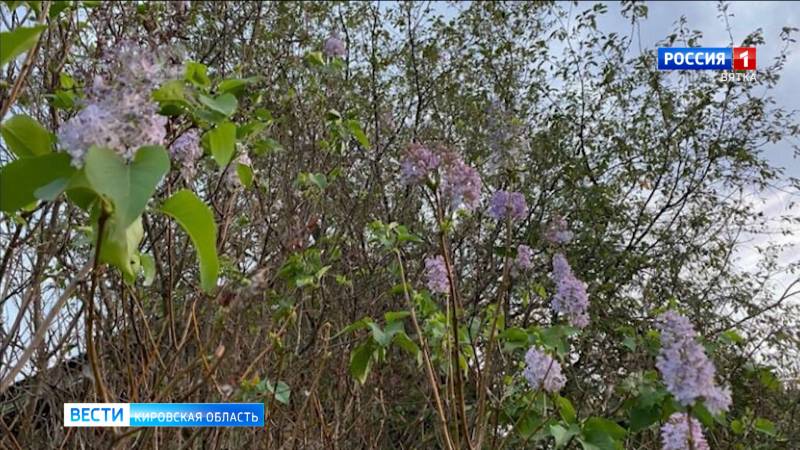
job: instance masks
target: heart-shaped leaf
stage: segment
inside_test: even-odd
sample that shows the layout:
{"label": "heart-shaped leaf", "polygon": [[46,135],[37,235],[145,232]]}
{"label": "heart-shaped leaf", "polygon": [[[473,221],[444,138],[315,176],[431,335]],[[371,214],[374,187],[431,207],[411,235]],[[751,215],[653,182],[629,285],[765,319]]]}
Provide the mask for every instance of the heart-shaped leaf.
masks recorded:
{"label": "heart-shaped leaf", "polygon": [[155,192],[156,187],[170,167],[169,157],[165,149],[160,146],[147,146],[139,149],[132,162],[128,164],[114,151],[106,148],[94,147],[90,148],[85,159],[85,172],[88,182],[96,192],[109,198],[114,206],[113,214],[120,228],[125,229],[137,219],[144,210],[147,202]]}

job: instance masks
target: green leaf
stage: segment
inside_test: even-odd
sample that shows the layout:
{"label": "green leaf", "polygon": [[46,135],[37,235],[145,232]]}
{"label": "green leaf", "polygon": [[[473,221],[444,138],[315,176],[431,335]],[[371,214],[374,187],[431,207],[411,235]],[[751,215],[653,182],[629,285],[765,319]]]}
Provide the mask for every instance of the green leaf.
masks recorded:
{"label": "green leaf", "polygon": [[764,434],[774,437],[778,434],[774,423],[768,419],[762,418],[757,418],[754,425],[756,430]]}
{"label": "green leaf", "polygon": [[555,399],[560,415],[565,422],[570,423],[574,423],[576,419],[576,412],[571,402],[566,398],[557,395]]}
{"label": "green leaf", "polygon": [[275,400],[279,402],[284,404],[288,404],[289,402],[291,391],[290,387],[283,381],[278,381],[277,385],[273,386],[271,382],[267,381],[266,386],[267,390],[273,393]]}
{"label": "green leaf", "polygon": [[344,328],[338,333],[333,337],[335,338],[341,335],[350,333],[357,330],[367,328],[371,320],[368,316],[358,320],[350,324]]}
{"label": "green leaf", "polygon": [[346,120],[346,125],[349,130],[359,143],[364,149],[370,149],[371,145],[369,140],[366,135],[363,131],[360,124],[357,120]]}
{"label": "green leaf", "polygon": [[143,286],[151,286],[154,280],[155,274],[155,264],[154,257],[149,254],[140,254],[140,260],[144,277]]}
{"label": "green leaf", "polygon": [[53,192],[45,192],[40,190],[60,180],[67,180],[72,176],[76,169],[71,166],[69,154],[63,153],[52,153],[46,155],[16,160],[0,168],[0,210],[10,213],[16,211],[37,200],[36,193],[53,197]]}
{"label": "green leaf", "polygon": [[744,425],[742,421],[738,419],[731,421],[730,427],[733,433],[736,434],[742,434],[744,431]]}
{"label": "green leaf", "polygon": [[259,77],[247,77],[249,78],[237,79],[227,79],[222,81],[219,85],[217,89],[221,94],[230,93],[235,95],[239,95],[244,91],[244,87],[250,84],[257,82],[259,79]]}
{"label": "green leaf", "polygon": [[35,45],[41,32],[48,27],[43,25],[31,27],[20,27],[10,31],[0,33],[0,67],[3,67],[7,63],[20,54],[29,50]]}
{"label": "green leaf", "polygon": [[200,94],[198,98],[200,102],[212,111],[221,115],[225,118],[229,117],[235,112],[238,105],[238,102],[235,96],[229,93],[226,93],[214,98]]}
{"label": "green leaf", "polygon": [[568,428],[564,428],[564,427],[558,424],[550,425],[550,434],[555,438],[555,442],[556,448],[560,448],[564,446],[574,436],[580,433],[580,430],[577,425],[573,424]]}
{"label": "green leaf", "polygon": [[170,166],[169,158],[165,149],[160,146],[147,146],[139,149],[131,163],[127,164],[122,157],[111,149],[96,147],[91,147],[87,153],[85,160],[85,173],[90,186],[99,194],[106,196],[113,202],[114,208],[113,216],[117,218],[119,228],[126,228],[136,220],[144,210],[148,201],[154,193],[157,185],[169,170]]}
{"label": "green leaf", "polygon": [[594,450],[598,449],[605,450],[623,450],[622,441],[626,434],[626,430],[613,421],[599,417],[593,417],[586,420],[583,426],[582,435],[579,439],[585,450]]}
{"label": "green leaf", "polygon": [[191,191],[185,189],[176,193],[165,202],[161,208],[163,212],[171,217],[186,231],[195,247],[199,258],[201,284],[204,291],[211,292],[216,287],[219,265],[216,248],[217,236],[217,228],[211,209],[204,203]]}
{"label": "green leaf", "polygon": [[186,101],[185,88],[184,82],[177,80],[171,80],[166,82],[165,82],[157,89],[152,93],[152,99],[160,103],[173,103],[180,104],[184,106],[188,106],[188,102]]}
{"label": "green leaf", "polygon": [[661,410],[660,405],[649,405],[647,406],[639,404],[629,411],[629,419],[630,429],[633,434],[649,427],[658,422],[661,417]]}
{"label": "green leaf", "polygon": [[197,86],[203,88],[209,88],[211,81],[207,74],[207,66],[198,62],[188,61],[186,64],[185,74],[184,79]]}
{"label": "green leaf", "polygon": [[737,344],[743,344],[746,340],[735,330],[727,330],[720,335],[726,341],[730,343]]}
{"label": "green leaf", "polygon": [[413,341],[410,338],[404,331],[400,331],[394,335],[393,342],[395,343],[414,357],[418,357],[420,354],[420,350],[417,344]]}
{"label": "green leaf", "polygon": [[393,322],[404,319],[410,316],[412,314],[408,311],[389,311],[384,314],[384,318],[386,322]]}
{"label": "green leaf", "polygon": [[307,62],[313,66],[324,66],[325,64],[324,58],[322,52],[309,52],[305,58]]}
{"label": "green leaf", "polygon": [[220,167],[226,167],[230,162],[235,150],[236,136],[236,126],[230,122],[225,122],[208,132],[209,146],[214,159]]}
{"label": "green leaf", "polygon": [[382,347],[387,347],[391,341],[391,336],[384,332],[377,323],[371,321],[367,324],[371,330],[373,339]]}
{"label": "green leaf", "polygon": [[26,158],[51,153],[53,141],[52,134],[31,117],[24,115],[16,115],[0,125],[0,132],[8,147],[14,154],[21,158]]}
{"label": "green leaf", "polygon": [[372,340],[370,339],[355,348],[351,354],[349,368],[352,376],[356,378],[360,384],[364,384],[369,373],[375,348]]}
{"label": "green leaf", "polygon": [[327,177],[323,174],[319,173],[311,173],[308,177],[309,181],[319,188],[320,190],[324,190],[327,187],[328,183]]}
{"label": "green leaf", "polygon": [[107,220],[104,228],[103,237],[100,247],[99,261],[110,264],[118,268],[122,272],[124,280],[128,283],[132,283],[135,278],[139,262],[137,249],[143,237],[144,232],[141,217],[136,218],[133,223],[126,227],[121,226],[118,218],[113,216]]}
{"label": "green leaf", "polygon": [[253,184],[254,174],[252,169],[249,165],[243,164],[237,164],[237,174],[241,183],[245,188],[249,188]]}

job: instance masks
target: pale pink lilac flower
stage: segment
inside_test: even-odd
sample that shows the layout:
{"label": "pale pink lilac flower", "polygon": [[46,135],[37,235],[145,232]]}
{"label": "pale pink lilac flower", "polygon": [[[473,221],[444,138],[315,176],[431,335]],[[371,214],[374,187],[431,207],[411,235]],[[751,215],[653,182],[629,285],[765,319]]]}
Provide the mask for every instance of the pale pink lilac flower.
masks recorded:
{"label": "pale pink lilac flower", "polygon": [[449,283],[448,276],[444,259],[442,256],[436,256],[434,257],[430,257],[425,260],[426,283],[429,290],[435,293],[447,293],[449,290]]}
{"label": "pale pink lilac flower", "polygon": [[335,34],[334,34],[327,38],[324,44],[323,51],[326,56],[331,57],[341,57],[345,55],[346,51],[345,43]]}
{"label": "pale pink lilac flower", "polygon": [[73,166],[82,167],[86,151],[93,145],[108,148],[115,151],[126,160],[131,160],[140,147],[148,145],[164,145],[167,118],[158,114],[158,105],[150,98],[151,90],[168,77],[174,74],[173,68],[163,63],[158,53],[149,51],[127,41],[119,45],[104,62],[105,75],[96,76],[92,85],[86,91],[85,107],[61,126],[58,132],[59,147],[71,155]]}
{"label": "pale pink lilac flower", "polygon": [[688,318],[674,311],[667,311],[659,316],[657,326],[661,334],[661,349],[655,365],[661,373],[668,390],[673,394],[680,404],[687,406],[700,399],[706,399],[705,404],[708,410],[714,414],[728,410],[731,403],[731,397],[729,389],[719,387],[715,381],[715,367],[706,355],[704,349],[697,340],[694,328]]}
{"label": "pale pink lilac flower", "polygon": [[561,390],[566,383],[566,379],[562,372],[562,368],[560,363],[547,354],[532,346],[527,352],[525,357],[526,365],[523,374],[533,389],[542,389],[547,392],[557,392]]}
{"label": "pale pink lilac flower", "polygon": [[561,245],[568,243],[572,240],[574,236],[573,232],[569,230],[567,221],[562,216],[556,216],[549,225],[545,235],[545,239],[552,244]]}
{"label": "pale pink lilac flower", "polygon": [[202,150],[200,146],[200,135],[198,129],[192,129],[179,136],[172,144],[169,149],[171,160],[180,164],[180,170],[181,174],[186,181],[191,181],[196,172],[196,164],[202,155]]}
{"label": "pale pink lilac flower", "polygon": [[514,266],[517,271],[520,272],[530,269],[532,266],[532,249],[528,246],[523,244],[517,247],[517,253],[514,262]]}
{"label": "pale pink lilac flower", "polygon": [[551,302],[551,306],[554,311],[567,317],[571,325],[578,328],[585,328],[589,323],[588,308],[589,304],[588,295],[586,289],[586,284],[577,278],[574,274],[565,256],[561,253],[556,253],[553,258],[553,267],[552,278],[556,285],[556,292]]}
{"label": "pale pink lilac flower", "polygon": [[461,159],[458,159],[447,165],[444,178],[443,186],[443,190],[446,196],[449,197],[451,205],[455,208],[462,204],[468,209],[473,209],[479,205],[482,182],[480,176],[476,170],[464,163]]}
{"label": "pale pink lilac flower", "polygon": [[411,143],[406,152],[406,156],[401,165],[401,179],[404,184],[409,185],[414,185],[424,182],[434,170],[438,168],[441,162],[440,157],[428,148],[420,144],[415,143]]}
{"label": "pale pink lilac flower", "polygon": [[[677,412],[671,415],[668,420],[661,428],[662,450],[709,450],[710,448],[704,436],[702,427],[698,421],[694,417],[689,417],[687,413]],[[693,445],[689,446],[690,438]]]}
{"label": "pale pink lilac flower", "polygon": [[527,204],[523,194],[516,192],[511,192],[500,190],[494,193],[490,201],[489,216],[497,220],[504,220],[509,217],[513,220],[521,220],[526,217],[528,210]]}

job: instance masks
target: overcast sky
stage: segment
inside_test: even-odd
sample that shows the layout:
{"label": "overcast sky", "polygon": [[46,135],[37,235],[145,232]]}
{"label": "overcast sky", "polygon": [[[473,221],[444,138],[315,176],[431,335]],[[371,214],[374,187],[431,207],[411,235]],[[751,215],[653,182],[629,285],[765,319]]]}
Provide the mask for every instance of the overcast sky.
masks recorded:
{"label": "overcast sky", "polygon": [[[760,258],[756,248],[765,246],[771,241],[793,245],[781,254],[779,261],[783,264],[798,261],[800,253],[800,225],[780,221],[781,217],[800,217],[800,193],[783,184],[763,191],[752,191],[749,197],[757,209],[773,221],[769,233],[756,236],[748,235],[743,237],[744,244],[734,258],[737,267],[744,270],[754,269]],[[730,39],[724,19],[719,16],[717,1],[648,1],[648,17],[640,26],[641,48],[655,48],[657,42],[668,36],[681,16],[686,16],[688,29],[701,30],[704,36],[699,45],[711,47],[730,47]],[[761,69],[771,63],[784,45],[778,36],[784,27],[800,28],[800,1],[753,1],[749,2],[730,2],[728,9],[731,32],[735,43],[740,43],[750,33],[761,27],[766,43],[757,47],[757,64]],[[793,43],[779,83],[771,94],[777,101],[777,105],[789,110],[800,110],[800,95],[797,87],[800,83],[800,45]],[[608,12],[597,19],[598,28],[605,32],[630,33],[630,22],[620,14],[621,6],[619,2],[579,2],[576,6],[569,2],[562,2],[562,6],[571,12],[572,17],[598,3],[608,5]],[[790,145],[799,143],[795,140],[791,142],[785,141],[764,148],[763,156],[775,166],[782,167],[787,177],[800,177],[800,160]],[[465,4],[450,4],[442,2],[434,4],[434,9],[451,19]],[[776,281],[775,287],[779,289],[797,277],[787,274]],[[781,233],[785,230],[792,230],[793,237]],[[800,32],[794,32],[793,36],[800,40]]]}
{"label": "overcast sky", "polygon": [[[800,28],[800,2],[772,1],[768,2],[730,2],[728,11],[732,16],[730,20],[734,42],[739,43],[751,32],[761,27],[766,43],[757,47],[757,63],[759,67],[764,67],[771,62],[783,46],[778,36],[784,26]],[[656,42],[668,35],[679,17],[686,16],[689,28],[703,31],[702,46],[729,47],[730,38],[724,22],[717,10],[717,2],[698,2],[650,2],[648,18],[641,26],[642,47],[655,47]],[[779,235],[780,229],[790,227],[778,221],[781,216],[800,216],[800,193],[783,186],[752,194],[752,201],[768,217],[775,221],[770,230],[776,234],[745,237],[746,244],[737,255],[738,267],[751,270],[760,259],[755,247],[765,245],[771,240],[783,243],[791,243],[793,247],[782,253],[780,261],[785,264],[798,260],[800,253],[800,225],[791,225],[794,236]],[[800,110],[800,95],[797,88],[800,82],[800,46],[796,43],[790,47],[790,54],[780,81],[773,93],[778,105],[788,110]],[[787,176],[800,177],[800,160],[795,155],[790,142],[785,141],[765,148],[764,156],[774,165],[783,167]],[[604,2],[609,5],[609,12],[597,23],[604,31],[620,31],[630,29],[628,22],[619,13],[619,4]],[[788,274],[775,282],[778,288],[785,286],[796,277]],[[579,4],[577,10],[583,9],[591,4]],[[795,38],[800,38],[800,32],[794,32]]]}

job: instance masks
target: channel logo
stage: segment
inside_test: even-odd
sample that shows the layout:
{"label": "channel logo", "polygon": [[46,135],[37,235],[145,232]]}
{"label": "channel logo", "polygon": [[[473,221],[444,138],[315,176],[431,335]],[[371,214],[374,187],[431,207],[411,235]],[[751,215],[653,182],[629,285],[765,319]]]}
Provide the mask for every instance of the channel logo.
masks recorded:
{"label": "channel logo", "polygon": [[689,48],[663,47],[658,49],[658,70],[662,71],[671,70],[724,70],[747,71],[756,70],[756,47],[697,47]]}
{"label": "channel logo", "polygon": [[64,403],[64,427],[264,427],[264,403]]}

